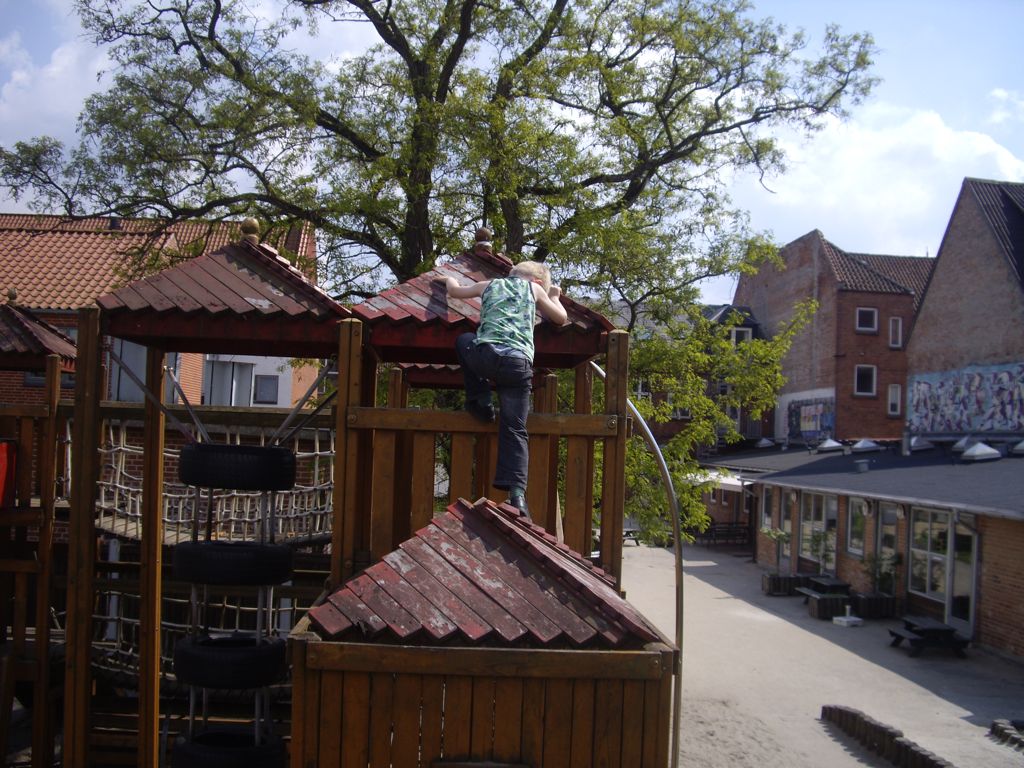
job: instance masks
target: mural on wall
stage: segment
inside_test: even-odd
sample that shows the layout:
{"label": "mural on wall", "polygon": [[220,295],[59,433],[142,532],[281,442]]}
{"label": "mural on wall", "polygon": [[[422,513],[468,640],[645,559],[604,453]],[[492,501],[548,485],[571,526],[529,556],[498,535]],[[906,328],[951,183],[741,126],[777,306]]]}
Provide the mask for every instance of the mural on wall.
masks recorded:
{"label": "mural on wall", "polygon": [[787,433],[790,440],[802,440],[806,442],[817,442],[833,436],[835,425],[835,398],[819,398],[804,400],[792,401],[788,404],[787,415],[788,429]]}
{"label": "mural on wall", "polygon": [[911,376],[909,385],[908,428],[912,432],[1024,431],[1024,362],[1008,365],[970,366],[957,370]]}

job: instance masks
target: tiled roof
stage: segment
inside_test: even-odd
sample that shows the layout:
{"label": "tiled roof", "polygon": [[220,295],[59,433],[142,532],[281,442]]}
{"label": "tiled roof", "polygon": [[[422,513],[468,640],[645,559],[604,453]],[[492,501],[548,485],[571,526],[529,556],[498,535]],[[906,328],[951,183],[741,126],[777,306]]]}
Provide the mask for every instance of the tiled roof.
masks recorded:
{"label": "tiled roof", "polygon": [[113,231],[97,232],[0,229],[0,288],[16,289],[20,305],[37,309],[72,310],[91,305],[100,294],[108,290],[113,283],[116,267],[121,264],[127,252],[145,246],[146,235]]}
{"label": "tiled roof", "polygon": [[856,254],[852,257],[862,260],[869,268],[911,291],[915,296],[914,307],[918,308],[935,262],[935,258],[892,256],[861,254]]}
{"label": "tiled roof", "polygon": [[[452,276],[464,283],[507,276],[513,264],[503,256],[480,251],[474,253],[466,252],[451,260],[352,307],[353,313],[370,326],[370,342],[385,361],[413,363],[455,363],[454,340],[463,332],[475,330],[479,321],[480,301],[476,298],[460,300],[448,297],[443,285],[435,281],[438,277]],[[535,333],[537,367],[572,367],[602,352],[601,337],[614,326],[603,316],[563,295],[561,301],[567,312],[569,321],[564,327],[542,320]]]}
{"label": "tiled roof", "polygon": [[10,304],[0,305],[0,368],[7,370],[38,370],[45,367],[45,360],[48,355],[55,354],[61,358],[62,369],[73,370],[76,356],[76,348],[74,342],[54,327],[38,318],[26,309]]}
{"label": "tiled roof", "polygon": [[243,241],[194,258],[99,297],[96,301],[105,313],[106,331],[122,338],[177,351],[214,352],[227,350],[239,354],[328,357],[336,350],[338,338],[337,321],[352,314],[310,281],[272,248]]}
{"label": "tiled roof", "polygon": [[986,218],[1010,265],[1019,282],[1024,288],[1024,183],[1017,183],[990,181],[969,178],[965,180],[964,187],[972,193]]}
{"label": "tiled roof", "polygon": [[[240,238],[240,222],[185,221],[172,224],[162,234],[156,234],[163,225],[160,221],[149,219],[119,219],[111,217],[96,217],[73,219],[57,216],[18,214],[0,214],[0,288],[16,288],[22,305],[38,309],[70,310],[93,304],[97,296],[110,290],[117,284],[116,272],[128,253],[151,244],[154,235],[158,247],[184,249],[194,243],[203,244],[207,254]],[[314,231],[310,225],[290,229],[279,244],[306,257],[315,254]]]}
{"label": "tiled roof", "polygon": [[[848,253],[821,236],[821,241],[825,252],[841,290],[883,293],[915,293],[915,287],[899,279],[903,275],[916,275],[918,270],[913,266],[907,266],[903,263],[923,261],[929,264],[934,260],[914,257],[856,254]],[[910,282],[916,282],[915,276]]]}
{"label": "tiled roof", "polygon": [[523,520],[514,509],[482,499],[474,504],[461,499],[382,560],[345,583],[309,612],[313,627],[323,639],[430,645],[473,645],[533,647],[635,648],[661,638],[652,625],[615,591],[612,579],[582,556],[561,545],[542,529]]}

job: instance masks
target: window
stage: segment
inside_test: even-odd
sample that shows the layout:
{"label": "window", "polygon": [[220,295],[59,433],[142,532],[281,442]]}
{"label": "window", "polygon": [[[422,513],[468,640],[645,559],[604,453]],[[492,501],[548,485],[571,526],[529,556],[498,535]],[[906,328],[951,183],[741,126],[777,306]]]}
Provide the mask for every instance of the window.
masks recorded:
{"label": "window", "polygon": [[873,396],[876,394],[876,366],[870,365],[856,365],[855,370],[854,395]]}
{"label": "window", "polygon": [[254,375],[254,381],[253,404],[277,404],[278,400],[278,389],[279,377],[275,375]]}
{"label": "window", "polygon": [[792,553],[792,544],[791,540],[792,536],[793,522],[797,508],[797,491],[793,490],[782,490],[781,528],[787,536],[783,540],[781,556],[789,558]]}
{"label": "window", "polygon": [[859,332],[866,332],[877,333],[878,329],[878,312],[876,308],[858,307],[856,310],[856,330]]}
{"label": "window", "polygon": [[880,571],[877,584],[877,590],[889,594],[895,594],[897,586],[897,567],[901,561],[897,551],[897,531],[898,521],[902,516],[902,506],[891,502],[879,502],[877,528],[878,532],[877,551],[879,561],[887,566]]}
{"label": "window", "polygon": [[913,507],[911,511],[910,584],[910,591],[944,602],[946,593],[946,574],[949,538],[949,512],[935,509]]}
{"label": "window", "polygon": [[752,339],[752,329],[743,327],[734,327],[730,329],[730,335],[733,346]]}
{"label": "window", "polygon": [[892,317],[889,321],[889,348],[902,348],[902,318],[898,317]]}
{"label": "window", "polygon": [[763,492],[761,528],[773,528],[772,501],[772,487],[765,487]]}
{"label": "window", "polygon": [[800,527],[800,556],[819,563],[823,571],[831,571],[834,566],[834,557],[836,541],[837,496],[812,493],[804,493],[802,497]]}
{"label": "window", "polygon": [[887,413],[891,416],[899,416],[901,412],[902,388],[900,384],[893,384],[888,386],[888,398]]}
{"label": "window", "polygon": [[861,498],[851,497],[848,503],[847,542],[847,552],[863,556],[864,550],[866,523],[870,509],[869,502]]}

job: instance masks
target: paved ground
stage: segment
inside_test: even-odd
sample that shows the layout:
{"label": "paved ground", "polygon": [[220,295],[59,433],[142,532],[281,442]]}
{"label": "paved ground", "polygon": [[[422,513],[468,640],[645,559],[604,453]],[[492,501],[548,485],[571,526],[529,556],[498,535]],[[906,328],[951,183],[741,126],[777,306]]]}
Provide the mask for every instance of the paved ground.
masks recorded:
{"label": "paved ground", "polygon": [[[684,547],[684,582],[683,703],[680,765],[689,768],[806,768],[856,766],[891,767],[834,727],[819,720],[822,705],[848,705],[902,731],[906,737],[960,768],[998,768],[1024,765],[1024,754],[986,736],[993,718],[1024,719],[1024,665],[972,647],[963,660],[944,650],[928,650],[912,659],[905,649],[890,647],[887,629],[899,622],[874,620],[852,629],[809,617],[801,597],[766,597],[760,590],[761,569],[747,557],[704,547]],[[675,574],[672,550],[625,545],[623,583],[627,598],[669,636],[674,637]]]}

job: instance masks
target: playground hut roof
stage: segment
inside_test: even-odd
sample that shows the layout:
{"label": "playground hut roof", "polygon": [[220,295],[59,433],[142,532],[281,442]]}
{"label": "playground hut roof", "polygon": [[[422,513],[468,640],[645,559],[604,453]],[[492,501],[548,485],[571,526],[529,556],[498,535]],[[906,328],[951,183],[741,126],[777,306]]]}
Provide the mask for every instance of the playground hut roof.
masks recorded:
{"label": "playground hut roof", "polygon": [[339,320],[352,316],[348,310],[321,290],[271,247],[243,240],[140,280],[101,296],[97,302],[105,314],[105,333],[161,349],[188,352],[225,352],[269,356],[328,357],[337,352]]}
{"label": "playground hut roof", "polygon": [[322,639],[361,642],[401,643],[406,645],[559,648],[636,648],[662,638],[647,620],[616,592],[612,578],[544,531],[518,515],[518,510],[483,499],[473,504],[462,498],[383,559],[333,592],[325,601],[310,610],[311,624]]}
{"label": "playground hut roof", "polygon": [[54,327],[40,319],[27,309],[8,303],[0,307],[0,369],[34,371],[46,368],[46,357],[56,354],[60,357],[61,369],[69,372],[75,369],[76,347],[73,341]]}
{"label": "playground hut roof", "polygon": [[[462,333],[475,330],[479,322],[480,300],[475,298],[460,300],[448,297],[444,287],[437,279],[451,276],[464,283],[507,276],[513,263],[504,256],[479,249],[463,254],[422,274],[384,291],[352,308],[354,315],[368,324],[369,341],[383,361],[403,363],[430,363],[451,364],[456,362],[454,347],[456,338]],[[606,318],[563,295],[560,299],[568,314],[568,323],[562,327],[542,320],[535,333],[535,366],[539,368],[571,368],[604,352],[604,335],[614,327]]]}

